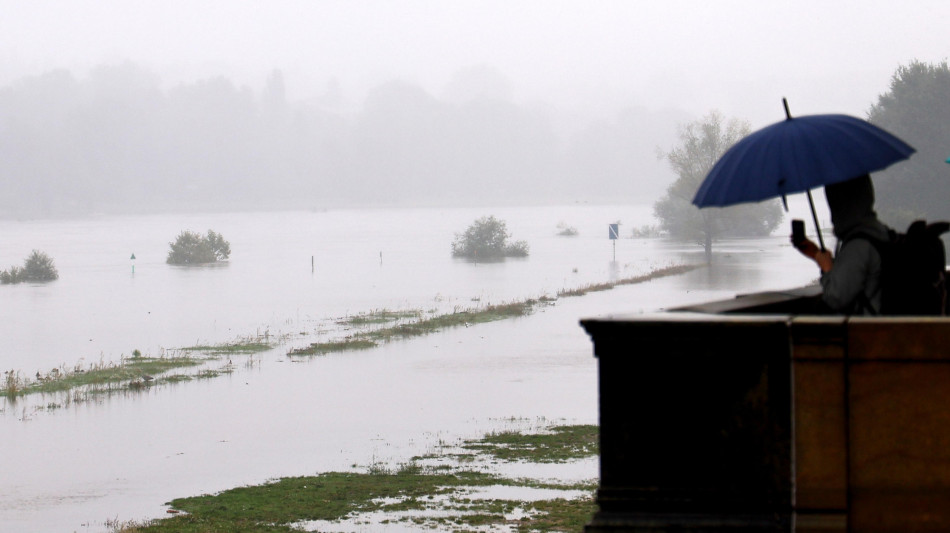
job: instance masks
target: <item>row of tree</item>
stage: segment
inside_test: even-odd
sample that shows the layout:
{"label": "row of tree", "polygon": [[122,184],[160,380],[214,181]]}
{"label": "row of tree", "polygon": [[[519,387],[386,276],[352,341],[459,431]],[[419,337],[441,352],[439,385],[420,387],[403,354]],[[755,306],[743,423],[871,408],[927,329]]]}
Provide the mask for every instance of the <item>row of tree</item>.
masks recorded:
{"label": "row of tree", "polygon": [[883,218],[896,227],[903,229],[913,220],[918,218],[950,220],[950,169],[946,162],[950,151],[950,68],[946,60],[935,64],[914,61],[898,68],[892,77],[888,91],[882,94],[868,112],[868,120],[903,139],[918,151],[907,160],[894,165],[875,175],[876,205]]}
{"label": "row of tree", "polygon": [[95,68],[83,79],[63,69],[20,80],[0,89],[0,177],[4,186],[0,201],[0,214],[45,216],[77,213],[322,207],[328,205],[382,203],[500,203],[633,197],[649,187],[646,179],[670,175],[655,161],[654,146],[672,139],[676,121],[683,117],[630,109],[608,120],[594,121],[565,133],[549,108],[517,103],[495,90],[443,99],[407,82],[391,82],[372,89],[359,109],[330,105],[340,99],[322,95],[303,101],[289,101],[281,72],[273,72],[259,93],[220,77],[164,88],[159,78],[131,63]]}
{"label": "row of tree", "polygon": [[[950,69],[947,62],[929,64],[916,61],[896,69],[889,88],[870,108],[866,119],[903,139],[918,150],[911,158],[876,174],[877,206],[884,220],[900,229],[916,218],[950,219],[950,181],[945,161],[950,153],[950,107],[945,104],[950,98]],[[714,111],[701,119],[681,126],[678,145],[663,155],[678,177],[654,207],[654,213],[665,233],[674,238],[694,241],[703,245],[709,258],[713,240],[720,238],[770,235],[782,220],[782,210],[777,200],[720,208],[697,208],[691,202],[702,181],[725,151],[751,131],[748,123],[725,117]]]}

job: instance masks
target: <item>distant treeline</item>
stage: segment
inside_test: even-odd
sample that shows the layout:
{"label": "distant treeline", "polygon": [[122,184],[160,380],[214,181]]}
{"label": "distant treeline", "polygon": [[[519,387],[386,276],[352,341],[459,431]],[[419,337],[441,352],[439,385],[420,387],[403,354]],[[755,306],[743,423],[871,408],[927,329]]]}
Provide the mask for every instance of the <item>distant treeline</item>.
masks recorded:
{"label": "distant treeline", "polygon": [[392,82],[374,88],[358,109],[347,113],[319,103],[287,101],[282,73],[274,70],[259,93],[220,76],[165,89],[158,77],[131,63],[98,67],[81,78],[63,69],[19,80],[0,89],[0,181],[0,216],[48,216],[104,212],[138,212],[272,208],[311,208],[353,204],[517,202],[564,201],[633,198],[645,191],[660,191],[672,175],[655,156],[656,147],[673,141],[680,114],[656,114],[634,107],[607,120],[589,120],[567,132],[543,106],[525,106],[504,98],[477,95],[465,101],[440,99],[409,83]]}

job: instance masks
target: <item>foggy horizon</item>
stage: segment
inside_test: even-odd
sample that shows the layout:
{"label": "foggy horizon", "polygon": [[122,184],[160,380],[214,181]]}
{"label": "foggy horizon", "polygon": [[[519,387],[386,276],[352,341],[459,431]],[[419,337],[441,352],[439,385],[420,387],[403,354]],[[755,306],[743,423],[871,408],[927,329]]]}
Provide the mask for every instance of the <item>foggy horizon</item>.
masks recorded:
{"label": "foggy horizon", "polygon": [[[155,199],[152,210],[226,209],[233,204],[181,203],[190,179],[233,190],[234,206],[327,208],[345,204],[520,203],[615,200],[648,202],[661,194],[674,176],[656,154],[675,145],[677,127],[715,110],[758,128],[785,118],[780,99],[788,98],[792,114],[845,113],[864,118],[898,67],[914,61],[939,62],[948,57],[942,21],[950,19],[950,4],[921,0],[897,6],[887,2],[798,2],[794,6],[739,0],[711,4],[688,0],[661,3],[608,1],[591,4],[575,2],[280,1],[276,2],[72,2],[56,0],[25,3],[0,0],[0,101],[0,141],[5,160],[0,175],[10,186],[0,208],[23,205],[13,192],[34,196],[72,178],[74,192],[98,190],[99,198],[49,202],[37,215],[139,209],[134,202]],[[264,121],[277,118],[276,102],[286,106],[298,123],[260,131]],[[58,77],[64,85],[45,94],[35,89]],[[140,116],[124,115],[115,101],[140,109]],[[17,182],[49,180],[47,189]],[[177,115],[162,107],[179,103]],[[335,147],[307,145],[318,139]],[[187,126],[203,113],[203,124]],[[260,157],[248,160],[251,145]],[[311,136],[294,136],[303,127]],[[409,194],[415,188],[431,196]],[[87,179],[100,182],[83,189]]]}

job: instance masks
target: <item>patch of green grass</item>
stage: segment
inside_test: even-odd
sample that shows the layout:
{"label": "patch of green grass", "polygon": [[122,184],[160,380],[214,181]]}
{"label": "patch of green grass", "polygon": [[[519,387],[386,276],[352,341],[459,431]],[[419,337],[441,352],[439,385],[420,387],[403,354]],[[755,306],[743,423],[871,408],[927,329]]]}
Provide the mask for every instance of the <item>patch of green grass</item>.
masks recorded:
{"label": "patch of green grass", "polygon": [[500,305],[491,305],[481,309],[467,309],[437,316],[368,333],[367,335],[378,339],[387,340],[394,338],[404,338],[424,335],[447,328],[466,326],[529,314],[537,303],[535,299],[526,301]]}
{"label": "patch of green grass", "polygon": [[[593,495],[596,485],[593,481],[574,485],[570,487],[521,479],[510,479],[493,474],[465,469],[425,468],[413,462],[391,471],[374,464],[364,473],[333,472],[312,476],[282,478],[265,484],[231,489],[217,494],[175,499],[168,504],[184,514],[140,524],[119,525],[113,529],[121,533],[190,533],[219,531],[276,532],[292,532],[294,524],[315,520],[328,521],[357,520],[367,513],[386,513],[383,523],[402,523],[423,529],[443,531],[466,531],[495,524],[513,525],[520,532],[580,531],[596,511]],[[509,446],[513,443],[523,447],[536,449],[589,441],[592,426],[559,426],[547,432],[516,437],[514,433],[505,433],[503,438],[490,435],[481,440],[494,442],[496,446]],[[562,498],[536,501],[523,501],[475,497],[470,493],[473,489],[498,485],[581,490],[590,495],[579,499]],[[511,518],[518,510],[527,512],[527,516],[514,523]],[[556,456],[573,456],[576,452],[564,452]],[[550,435],[561,435],[553,440]]]}
{"label": "patch of green grass", "polygon": [[517,531],[526,533],[534,531],[555,532],[581,532],[597,510],[597,505],[592,492],[590,497],[577,499],[566,499],[542,500],[531,503],[532,516],[530,520],[525,523],[518,524]]}
{"label": "patch of green grass", "polygon": [[216,345],[199,345],[181,348],[185,352],[200,352],[210,356],[236,355],[251,354],[257,353],[269,350],[274,347],[272,344],[260,342],[241,342],[239,343],[227,343]]}
{"label": "patch of green grass", "polygon": [[388,341],[396,338],[406,338],[424,335],[447,328],[466,326],[509,318],[524,316],[531,313],[534,308],[540,301],[531,299],[522,301],[497,305],[491,305],[481,308],[455,310],[454,312],[435,316],[362,334],[370,338],[384,341]]}
{"label": "patch of green grass", "polygon": [[[161,357],[157,358],[139,357],[124,360],[118,363],[100,364],[87,369],[77,368],[71,370],[63,369],[55,369],[36,379],[23,384],[18,391],[18,395],[61,392],[81,387],[102,388],[123,388],[135,383],[142,385],[143,376],[154,376],[173,369],[200,365],[204,361],[183,355],[182,357]],[[7,391],[3,389],[0,393],[5,395]]]}
{"label": "patch of green grass", "polygon": [[[14,372],[5,373],[5,379],[0,390],[0,396],[11,398],[36,393],[59,393],[85,387],[90,393],[98,394],[124,390],[137,390],[145,387],[190,380],[194,377],[179,374],[167,376],[161,375],[171,370],[200,366],[209,360],[228,355],[254,354],[272,349],[273,345],[267,343],[250,341],[215,345],[196,345],[173,351],[178,356],[142,357],[140,350],[134,350],[132,357],[122,359],[118,362],[101,362],[85,368],[78,364],[71,369],[64,366],[52,369],[44,375],[37,374],[35,379],[26,379]],[[203,379],[215,377],[222,373],[229,373],[230,369],[203,369],[195,377]],[[201,353],[200,357],[191,354]]]}
{"label": "patch of green grass", "polygon": [[341,340],[316,343],[312,343],[308,347],[289,350],[288,355],[322,355],[333,352],[366,349],[376,347],[379,343],[425,335],[448,328],[465,326],[527,315],[540,303],[548,303],[551,299],[539,300],[531,300],[498,305],[490,305],[483,308],[456,310],[454,312],[421,319],[380,329],[359,332]]}
{"label": "patch of green grass", "polygon": [[489,454],[494,457],[507,461],[523,461],[541,463],[560,463],[597,455],[599,451],[598,445],[599,429],[596,425],[555,426],[548,432],[536,434],[526,434],[514,431],[491,434],[477,441],[466,442],[463,447],[467,449]]}
{"label": "patch of green grass", "polygon": [[422,311],[416,310],[394,311],[386,309],[381,309],[355,315],[337,321],[339,325],[361,326],[374,325],[395,322],[401,320],[418,318],[422,315]]}
{"label": "patch of green grass", "polygon": [[340,341],[336,341],[317,343],[312,343],[308,347],[291,349],[287,354],[292,356],[315,355],[322,355],[330,353],[353,350],[361,350],[376,347],[377,343],[371,340],[361,338],[349,337]]}

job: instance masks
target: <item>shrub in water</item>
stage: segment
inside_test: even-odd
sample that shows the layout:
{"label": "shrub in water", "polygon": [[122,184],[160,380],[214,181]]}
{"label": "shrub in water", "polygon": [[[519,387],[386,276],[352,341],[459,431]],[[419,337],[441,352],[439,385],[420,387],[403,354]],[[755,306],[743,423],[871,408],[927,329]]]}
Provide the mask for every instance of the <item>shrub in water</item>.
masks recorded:
{"label": "shrub in water", "polygon": [[524,241],[508,242],[509,235],[505,222],[497,219],[493,216],[479,218],[461,234],[456,234],[456,238],[452,245],[452,256],[484,259],[506,257],[526,257],[528,253],[528,244]]}
{"label": "shrub in water", "polygon": [[229,242],[224,240],[221,234],[208,230],[207,235],[203,237],[195,232],[187,231],[182,231],[174,242],[170,244],[170,250],[166,260],[167,264],[192,264],[211,263],[227,259],[231,253]]}
{"label": "shrub in water", "polygon": [[54,265],[53,260],[46,254],[34,249],[30,256],[27,257],[22,268],[13,266],[8,270],[0,272],[0,283],[7,284],[17,283],[30,281],[35,282],[39,282],[50,281],[58,279],[58,272]]}

